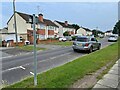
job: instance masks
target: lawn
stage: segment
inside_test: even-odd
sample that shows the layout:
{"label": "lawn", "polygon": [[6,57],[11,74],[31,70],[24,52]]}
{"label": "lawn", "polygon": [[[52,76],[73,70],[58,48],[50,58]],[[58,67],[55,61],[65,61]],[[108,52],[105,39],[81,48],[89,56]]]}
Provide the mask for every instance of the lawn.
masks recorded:
{"label": "lawn", "polygon": [[37,78],[38,80],[38,85],[36,86],[34,86],[33,81],[33,77],[30,77],[24,80],[14,84],[6,87],[7,88],[22,88],[20,87],[25,88],[67,88],[79,79],[83,78],[84,76],[88,74],[96,71],[107,64],[107,63],[111,61],[115,62],[118,58],[118,43],[114,43],[116,44],[113,44],[105,48],[100,50],[79,58],[73,61],[63,65],[50,70],[41,74],[38,74]]}
{"label": "lawn", "polygon": [[[28,46],[20,46],[16,48],[18,48],[23,50],[32,51],[33,51],[34,46],[26,45]],[[45,50],[45,48],[41,48],[37,47],[36,49],[37,51],[40,50]]]}
{"label": "lawn", "polygon": [[55,45],[68,46],[72,46],[73,42],[69,41],[64,42],[60,41],[62,42],[57,42],[51,43],[49,44]]}

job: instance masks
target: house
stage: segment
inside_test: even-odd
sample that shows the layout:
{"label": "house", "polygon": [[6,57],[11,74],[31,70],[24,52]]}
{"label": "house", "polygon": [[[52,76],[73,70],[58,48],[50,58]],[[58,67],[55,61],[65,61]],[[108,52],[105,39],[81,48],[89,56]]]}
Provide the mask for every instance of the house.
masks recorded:
{"label": "house", "polygon": [[81,27],[77,30],[77,35],[84,36],[86,35],[86,30]]}
{"label": "house", "polygon": [[[29,41],[31,42],[29,43],[33,43],[33,26],[32,22],[33,20],[33,16],[31,15],[19,12],[17,12],[15,13],[16,17],[16,22],[17,32],[18,36],[19,36],[23,39]],[[54,38],[56,34],[55,33],[55,32],[58,28],[59,27],[50,20],[46,19],[43,18],[43,14],[38,14],[40,15],[36,16],[36,23],[35,27],[36,27],[37,40],[44,40],[48,38]],[[7,23],[8,25],[8,33],[15,33],[15,28],[14,19],[13,14]]]}
{"label": "house", "polygon": [[75,33],[75,28],[71,25],[73,24],[68,24],[68,21],[62,22],[58,21],[54,21],[54,22],[58,27],[59,25],[58,31],[59,37],[63,37],[63,33],[67,31],[68,31],[71,36],[73,36]]}
{"label": "house", "polygon": [[109,30],[105,32],[105,36],[109,36],[113,34],[112,31],[113,30]]}
{"label": "house", "polygon": [[82,27],[80,27],[77,31],[77,35],[85,36],[88,35],[88,36],[92,35],[92,31],[90,29]]}

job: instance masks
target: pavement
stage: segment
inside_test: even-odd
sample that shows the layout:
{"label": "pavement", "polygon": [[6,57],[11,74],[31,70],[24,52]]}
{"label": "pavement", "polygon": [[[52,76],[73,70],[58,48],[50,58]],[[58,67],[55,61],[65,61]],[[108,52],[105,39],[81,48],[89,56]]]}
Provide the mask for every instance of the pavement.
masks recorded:
{"label": "pavement", "polygon": [[120,58],[113,66],[109,71],[108,73],[104,75],[102,79],[101,78],[93,88],[93,90],[96,88],[108,88],[109,89],[118,88],[118,90],[120,90],[120,73],[118,68],[120,67]]}

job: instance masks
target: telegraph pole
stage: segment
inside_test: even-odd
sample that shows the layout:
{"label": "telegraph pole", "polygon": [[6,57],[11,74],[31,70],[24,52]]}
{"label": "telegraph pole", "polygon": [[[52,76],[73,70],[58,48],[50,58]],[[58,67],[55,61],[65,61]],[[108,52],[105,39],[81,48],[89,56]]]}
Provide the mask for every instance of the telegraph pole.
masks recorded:
{"label": "telegraph pole", "polygon": [[36,22],[35,14],[33,14],[33,29],[34,41],[34,86],[38,85],[37,84],[37,59],[36,46],[36,30],[35,26]]}
{"label": "telegraph pole", "polygon": [[13,6],[14,18],[14,26],[13,27],[15,28],[15,32],[16,42],[16,46],[18,46],[18,42],[17,31],[16,18],[15,12],[16,14],[15,7],[15,0],[13,0]]}

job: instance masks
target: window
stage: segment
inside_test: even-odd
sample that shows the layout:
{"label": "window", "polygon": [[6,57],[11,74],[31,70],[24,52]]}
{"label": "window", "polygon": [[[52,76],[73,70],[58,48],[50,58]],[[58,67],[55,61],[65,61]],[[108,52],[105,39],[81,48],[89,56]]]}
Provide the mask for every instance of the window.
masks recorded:
{"label": "window", "polygon": [[93,38],[91,38],[91,41],[97,41],[97,39]]}
{"label": "window", "polygon": [[40,24],[40,29],[45,29],[45,25],[44,24]]}
{"label": "window", "polygon": [[88,42],[88,38],[79,38],[78,36],[77,41],[82,42]]}
{"label": "window", "polygon": [[50,30],[54,30],[54,27],[52,26],[48,26],[49,31]]}

